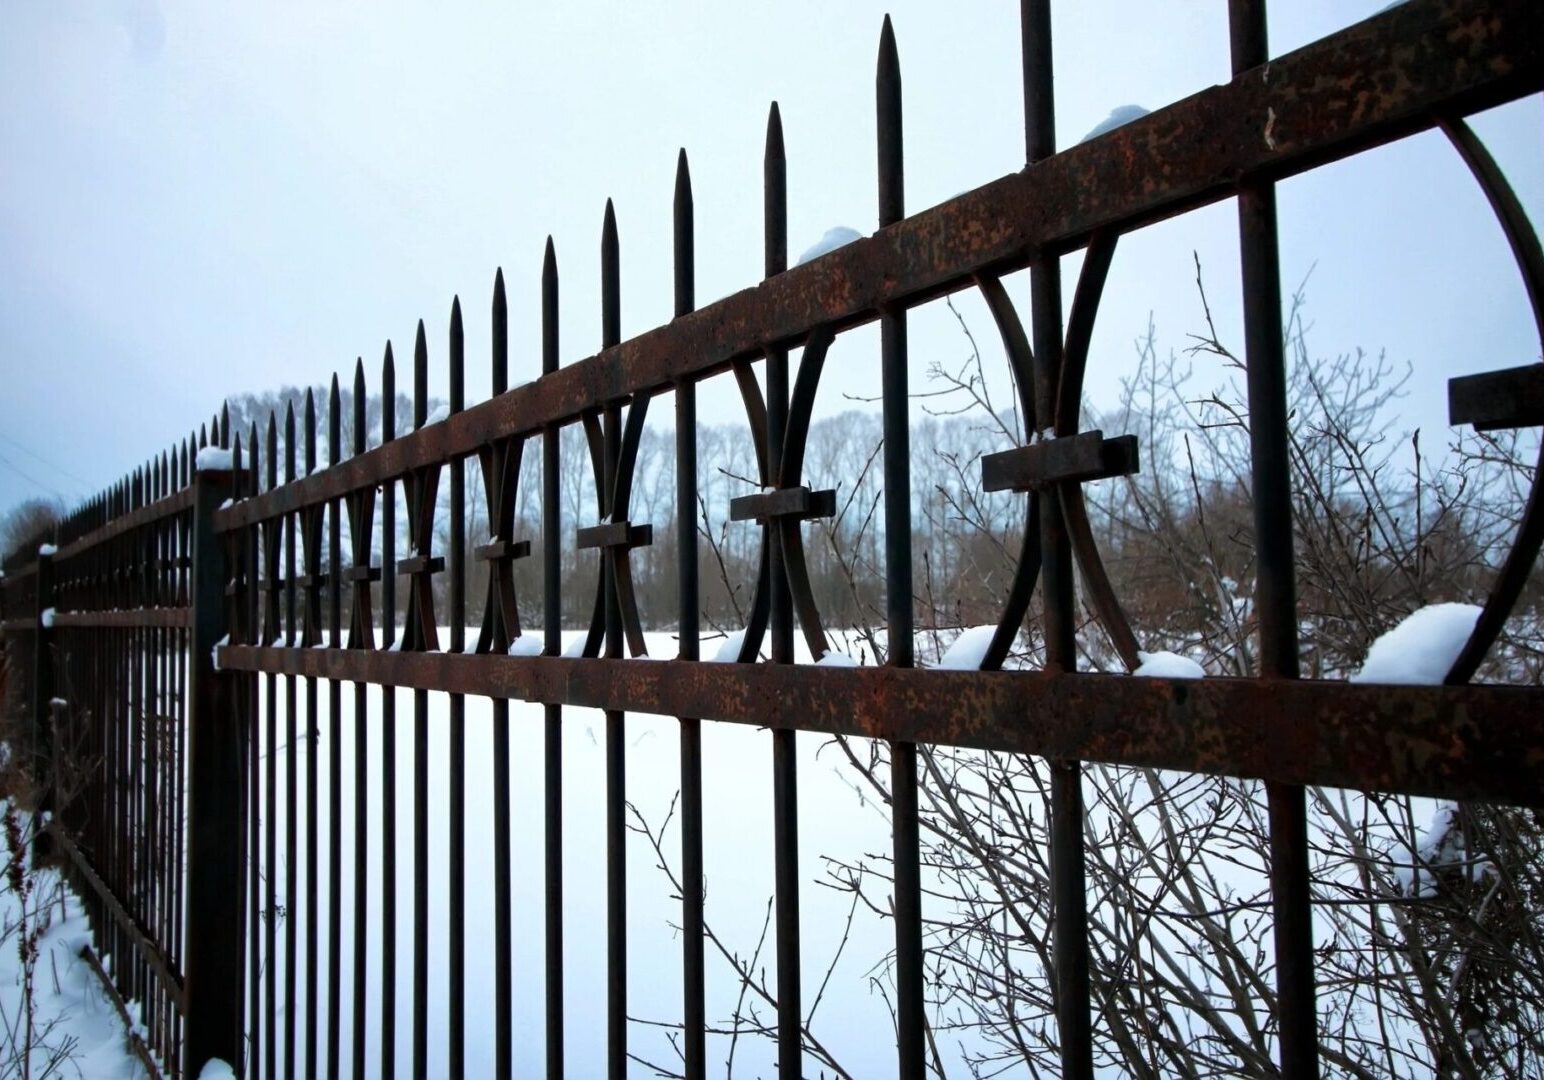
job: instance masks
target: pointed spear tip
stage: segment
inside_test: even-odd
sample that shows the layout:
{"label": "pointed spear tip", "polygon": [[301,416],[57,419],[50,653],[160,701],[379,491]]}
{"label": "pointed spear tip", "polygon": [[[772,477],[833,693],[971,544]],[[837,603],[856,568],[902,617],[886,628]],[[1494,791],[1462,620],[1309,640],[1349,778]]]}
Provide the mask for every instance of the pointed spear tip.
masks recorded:
{"label": "pointed spear tip", "polygon": [[784,143],[782,122],[778,103],[774,100],[771,104],[768,117],[764,157],[770,161],[781,161],[784,157]]}
{"label": "pointed spear tip", "polygon": [[314,392],[312,387],[308,386],[306,390],[305,398],[306,408],[310,409],[314,408]]}
{"label": "pointed spear tip", "polygon": [[339,377],[337,372],[335,371],[332,375],[330,391],[333,396],[337,396],[339,392]]}
{"label": "pointed spear tip", "polygon": [[496,268],[495,283],[495,291],[501,293],[504,289],[504,277],[501,266]]}
{"label": "pointed spear tip", "polygon": [[616,216],[613,201],[609,196],[606,203],[603,228],[606,233],[613,235],[616,233]]}
{"label": "pointed spear tip", "polygon": [[555,247],[552,235],[548,234],[546,238],[544,253],[544,269],[555,269]]}
{"label": "pointed spear tip", "polygon": [[390,368],[394,364],[392,343],[388,340],[385,346],[383,361],[383,366]]}
{"label": "pointed spear tip", "polygon": [[880,52],[880,63],[882,72],[894,75],[899,73],[898,53],[893,25],[890,15],[887,13],[884,18],[881,35]]}
{"label": "pointed spear tip", "polygon": [[454,294],[451,311],[451,321],[454,326],[459,326],[462,320],[461,307],[459,298],[459,294]]}

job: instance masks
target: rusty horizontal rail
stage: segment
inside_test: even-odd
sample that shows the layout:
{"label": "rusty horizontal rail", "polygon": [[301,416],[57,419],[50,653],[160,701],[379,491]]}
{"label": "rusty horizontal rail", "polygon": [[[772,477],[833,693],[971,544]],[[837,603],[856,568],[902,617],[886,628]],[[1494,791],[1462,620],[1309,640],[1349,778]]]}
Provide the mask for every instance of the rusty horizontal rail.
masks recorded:
{"label": "rusty horizontal rail", "polygon": [[131,629],[140,628],[186,628],[191,625],[191,607],[150,607],[146,608],[99,611],[57,611],[54,616],[54,627]]}
{"label": "rusty horizontal rail", "polygon": [[183,488],[156,501],[127,512],[60,548],[54,557],[56,564],[85,552],[101,544],[148,525],[156,523],[186,511],[192,507],[192,488]]}
{"label": "rusty horizontal rail", "polygon": [[216,530],[227,531],[337,498],[435,464],[468,456],[496,440],[576,420],[599,402],[617,402],[723,371],[736,359],[758,357],[766,347],[799,345],[816,327],[848,328],[973,285],[976,273],[1018,271],[1039,253],[1076,250],[1097,230],[1127,231],[1233,195],[1244,178],[1281,178],[1436,125],[1443,116],[1466,113],[1544,89],[1544,25],[1535,0],[1414,0],[1018,172],[994,181],[657,328],[327,469],[216,512]]}
{"label": "rusty horizontal rail", "polygon": [[67,831],[55,820],[50,820],[46,828],[98,900],[159,979],[164,990],[172,996],[178,1009],[185,1008],[185,993],[181,977],[169,962],[153,937],[127,910],[119,898],[102,878],[88,857],[80,850]]}
{"label": "rusty horizontal rail", "polygon": [[1305,784],[1527,805],[1539,802],[1544,751],[1538,736],[1538,694],[1529,688],[1488,686],[1428,687],[1353,684],[1336,681],[1232,679],[1166,680],[1114,675],[960,671],[584,659],[226,645],[218,650],[221,668],[672,716],[687,716],[772,727]]}

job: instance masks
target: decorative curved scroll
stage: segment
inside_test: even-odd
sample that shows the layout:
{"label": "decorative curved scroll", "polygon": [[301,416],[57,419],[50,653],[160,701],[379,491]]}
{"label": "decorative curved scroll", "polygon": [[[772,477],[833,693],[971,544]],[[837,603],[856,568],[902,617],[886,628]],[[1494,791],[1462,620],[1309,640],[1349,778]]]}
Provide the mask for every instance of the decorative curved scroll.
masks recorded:
{"label": "decorative curved scroll", "polygon": [[491,536],[488,544],[476,549],[475,557],[488,563],[488,580],[483,620],[474,649],[477,653],[507,650],[511,642],[522,634],[518,602],[514,585],[514,560],[528,556],[530,549],[529,541],[514,541],[514,515],[525,443],[523,435],[484,445],[479,451]]}
{"label": "decorative curved scroll", "polygon": [[733,363],[732,370],[744,404],[757,458],[759,479],[763,488],[773,484],[772,471],[768,459],[768,421],[765,401],[750,361],[742,359]]}
{"label": "decorative curved scroll", "polygon": [[1034,386],[1033,355],[1029,340],[1014,304],[997,276],[982,273],[975,275],[975,281],[987,304],[996,324],[1006,352],[1025,424],[1031,432],[1043,427],[1037,415]]}
{"label": "decorative curved scroll", "polygon": [[[750,362],[742,359],[734,362],[732,369],[744,406],[756,454],[759,480],[762,487],[772,486],[771,471],[768,456],[769,430],[765,400]],[[770,545],[772,538],[769,526],[764,524],[762,530],[762,542],[756,583],[750,613],[735,662],[752,662],[757,658],[770,618],[771,572]]]}
{"label": "decorative curved scroll", "polygon": [[776,477],[777,485],[781,487],[795,486],[801,478],[807,441],[815,397],[825,360],[835,336],[834,330],[827,325],[814,328],[806,342],[794,386],[790,396],[789,412],[783,450]]}
{"label": "decorative curved scroll", "polygon": [[[1540,492],[1544,471],[1544,447],[1542,443],[1534,480],[1513,547],[1504,562],[1468,641],[1444,679],[1447,686],[1468,683],[1493,645],[1519,597],[1544,542],[1544,492]],[[1485,146],[1461,118],[1442,120],[1440,125],[1483,190],[1503,229],[1522,275],[1541,342],[1544,349],[1544,250],[1515,192]]]}
{"label": "decorative curved scroll", "polygon": [[[1048,416],[1039,416],[1034,397],[1033,354],[1016,308],[998,278],[979,274],[976,281],[993,315],[1011,364],[1025,417],[1036,431],[1051,427],[1058,436],[1078,433],[1083,385],[1094,322],[1118,241],[1118,234],[1099,233],[1092,238],[1084,260],[1065,337],[1056,401],[1047,405]],[[1128,670],[1139,664],[1137,640],[1114,592],[1094,539],[1080,483],[1066,483],[1057,485],[1070,540],[1096,614]],[[1031,491],[1029,513],[1015,577],[999,624],[982,662],[982,669],[998,669],[1005,659],[1027,611],[1041,564],[1038,493]]]}
{"label": "decorative curved scroll", "polygon": [[612,569],[621,621],[628,648],[633,656],[647,655],[628,554],[632,547],[650,543],[651,526],[632,526],[628,520],[628,509],[641,435],[647,414],[648,398],[639,396],[631,401],[611,482],[611,498],[607,500],[604,434],[594,411],[584,413],[582,420],[595,479],[598,514],[604,525],[579,530],[579,547],[597,547],[601,574],[597,582],[594,608],[581,656],[598,656],[605,637],[605,571],[608,564]]}
{"label": "decorative curved scroll", "polygon": [[646,396],[634,399],[629,408],[622,439],[609,518],[614,522],[626,521],[629,516],[630,499],[641,435],[647,415],[649,400]]}
{"label": "decorative curved scroll", "polygon": [[1073,434],[1078,430],[1088,353],[1098,309],[1119,239],[1119,234],[1100,232],[1091,238],[1083,261],[1065,334],[1062,364],[1053,416],[1057,434]]}
{"label": "decorative curved scroll", "polygon": [[[1040,516],[1039,493],[1031,492],[1019,557],[1009,592],[995,632],[980,665],[982,670],[999,670],[1010,650],[1027,613],[1041,567]],[[1026,426],[1033,432],[1039,428],[1034,389],[1032,348],[1015,306],[998,277],[979,273],[975,280],[992,314],[1007,355]]]}
{"label": "decorative curved scroll", "polygon": [[[768,451],[768,423],[764,398],[748,363],[736,363],[734,369],[756,445],[762,487],[785,489],[799,486],[815,394],[826,356],[836,334],[828,325],[814,328],[805,344],[789,406],[788,421],[777,462],[771,460]],[[830,650],[809,580],[798,517],[787,516],[765,520],[757,585],[737,662],[755,661],[766,632],[770,616],[771,576],[771,545],[780,544],[793,606],[813,658],[818,660]]]}
{"label": "decorative curved scroll", "polygon": [[[1075,434],[1080,427],[1083,387],[1093,329],[1109,271],[1118,244],[1119,234],[1099,233],[1092,237],[1082,265],[1067,327],[1055,414],[1057,434]],[[1062,485],[1059,494],[1071,544],[1084,580],[1087,594],[1100,622],[1125,666],[1133,672],[1140,663],[1139,644],[1110,581],[1091,528],[1082,485]]]}

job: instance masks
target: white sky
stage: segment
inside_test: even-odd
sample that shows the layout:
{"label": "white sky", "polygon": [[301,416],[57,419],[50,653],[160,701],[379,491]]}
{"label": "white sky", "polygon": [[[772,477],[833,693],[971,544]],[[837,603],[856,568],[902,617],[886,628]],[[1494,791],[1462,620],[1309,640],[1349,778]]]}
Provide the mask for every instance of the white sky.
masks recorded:
{"label": "white sky", "polygon": [[[623,335],[634,335],[670,316],[670,206],[677,149],[688,148],[696,197],[700,303],[755,282],[761,267],[761,160],[767,103],[779,100],[788,140],[791,256],[836,224],[875,229],[873,83],[881,4],[450,5],[434,12],[343,2],[206,5],[135,0],[19,0],[0,17],[0,509],[46,490],[74,499],[102,486],[214,413],[223,394],[323,381],[362,354],[373,373],[388,337],[407,355],[418,316],[430,325],[432,392],[444,394],[443,343],[450,296],[459,292],[468,311],[469,400],[486,396],[487,305],[494,267],[504,266],[511,300],[512,381],[535,374],[541,245],[553,233],[563,277],[563,362],[589,355],[599,345],[598,250],[603,200],[616,199],[622,244]],[[1307,292],[1317,354],[1380,349],[1416,370],[1407,423],[1445,430],[1445,378],[1539,358],[1520,279],[1484,199],[1442,137],[1428,134],[1281,185],[1283,277],[1290,287],[1316,266]],[[1023,166],[1017,4],[892,3],[905,85],[908,208],[914,211]],[[1060,4],[1056,24],[1059,145],[1069,146],[1120,103],[1158,107],[1229,77],[1225,5],[1085,0]],[[1089,374],[1094,401],[1107,403],[1152,312],[1165,350],[1202,325],[1191,260],[1199,252],[1223,335],[1238,345],[1235,213],[1227,202],[1123,240],[1101,312]],[[1536,221],[1544,202],[1540,101],[1533,97],[1477,121]],[[1286,52],[1382,7],[1383,0],[1293,0],[1272,11],[1272,53]],[[877,382],[875,337],[862,331],[836,346],[823,411]],[[957,360],[964,344],[941,306],[913,316],[913,386],[932,359]],[[703,391],[702,420],[738,419],[738,399],[728,390]],[[979,302],[963,307],[984,344],[996,337]]]}

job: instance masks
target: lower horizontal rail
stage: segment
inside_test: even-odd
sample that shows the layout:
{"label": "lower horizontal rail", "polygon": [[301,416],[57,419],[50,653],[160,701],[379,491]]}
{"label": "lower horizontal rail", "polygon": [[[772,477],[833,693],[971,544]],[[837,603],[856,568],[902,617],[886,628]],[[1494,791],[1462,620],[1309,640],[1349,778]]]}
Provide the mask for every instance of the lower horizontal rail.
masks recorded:
{"label": "lower horizontal rail", "polygon": [[146,1070],[146,1075],[154,1080],[161,1080],[163,1074],[154,1055],[136,1029],[125,1002],[119,993],[111,978],[90,945],[82,945],[79,955],[96,977],[105,994],[114,1006],[125,1028],[127,1038],[132,1049]]}
{"label": "lower horizontal rail", "polygon": [[153,607],[149,608],[97,611],[57,611],[53,617],[53,626],[58,627],[135,629],[140,628],[186,628],[191,626],[191,607]]}
{"label": "lower horizontal rail", "polygon": [[1544,743],[1537,738],[1542,692],[1532,687],[1367,685],[1333,681],[1214,678],[1176,681],[1094,673],[970,672],[873,667],[829,668],[805,665],[725,664],[224,645],[218,652],[221,670],[263,672],[604,709],[692,717],[773,727],[1277,781],[1525,805],[1540,802],[1538,777],[1544,774]]}
{"label": "lower horizontal rail", "polygon": [[[48,830],[114,920],[132,941],[142,957],[155,973],[164,989],[180,1013],[185,1010],[185,995],[181,979],[174,971],[161,950],[144,928],[126,909],[116,895],[95,870],[90,861],[56,820],[50,820]],[[122,958],[115,958],[115,964],[122,964]]]}

